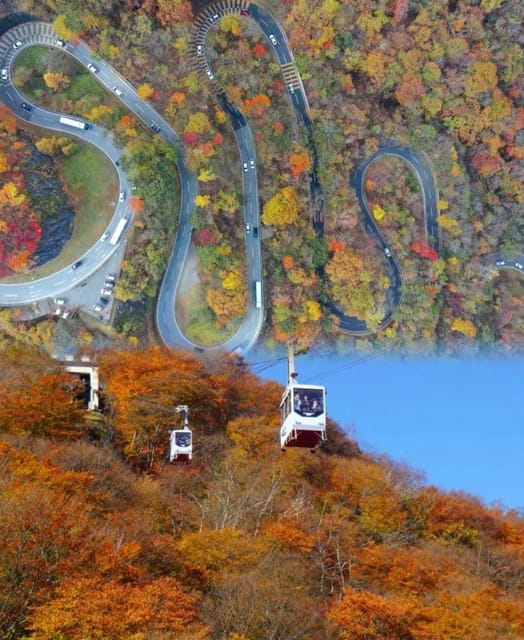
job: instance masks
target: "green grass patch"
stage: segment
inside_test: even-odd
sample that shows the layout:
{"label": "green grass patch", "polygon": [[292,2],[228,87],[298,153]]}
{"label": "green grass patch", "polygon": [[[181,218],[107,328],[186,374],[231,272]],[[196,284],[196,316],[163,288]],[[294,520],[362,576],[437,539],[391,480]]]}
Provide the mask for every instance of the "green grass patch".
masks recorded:
{"label": "green grass patch", "polygon": [[[98,83],[90,72],[73,58],[59,50],[40,46],[32,46],[22,51],[16,59],[14,69],[13,77],[15,85],[32,101],[41,106],[52,110],[61,111],[68,105],[68,112],[72,114],[83,115],[70,105],[88,96],[96,104],[100,104],[106,98],[112,103],[114,99],[103,86]],[[46,86],[43,75],[49,71],[65,73],[70,78],[70,85],[56,92]]]}

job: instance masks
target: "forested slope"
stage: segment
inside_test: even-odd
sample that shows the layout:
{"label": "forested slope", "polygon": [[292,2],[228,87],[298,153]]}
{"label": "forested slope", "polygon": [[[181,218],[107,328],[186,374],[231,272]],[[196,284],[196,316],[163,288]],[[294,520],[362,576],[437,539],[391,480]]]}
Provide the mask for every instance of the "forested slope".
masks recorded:
{"label": "forested slope", "polygon": [[[334,424],[329,423],[329,443],[314,456],[307,450],[280,452],[277,440],[281,386],[259,380],[241,361],[226,358],[206,365],[185,355],[169,354],[154,350],[100,353],[99,360],[105,410],[99,420],[90,418],[71,399],[76,390],[57,363],[36,352],[15,350],[5,352],[0,382],[0,636],[5,639],[74,640],[210,639],[225,640],[305,639],[398,640],[516,640],[524,637],[524,521],[520,515],[484,505],[476,498],[460,493],[445,493],[424,483],[417,473],[384,457],[367,455]],[[164,460],[168,429],[176,423],[175,404],[189,404],[195,445],[193,465],[167,465]]]}

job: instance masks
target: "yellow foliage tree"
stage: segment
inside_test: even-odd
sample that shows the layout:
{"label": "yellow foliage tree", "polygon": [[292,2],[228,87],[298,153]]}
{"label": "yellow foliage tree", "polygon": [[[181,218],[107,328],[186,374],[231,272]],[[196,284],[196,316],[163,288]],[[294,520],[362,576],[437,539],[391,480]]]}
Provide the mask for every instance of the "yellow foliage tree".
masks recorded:
{"label": "yellow foliage tree", "polygon": [[211,169],[202,168],[198,174],[198,180],[202,182],[208,182],[216,179],[216,176]]}
{"label": "yellow foliage tree", "polygon": [[283,226],[295,223],[298,218],[298,196],[295,190],[292,186],[287,186],[282,188],[271,198],[265,204],[263,208],[262,220],[264,224],[279,226]]}
{"label": "yellow foliage tree", "polygon": [[66,74],[58,72],[48,72],[43,74],[43,78],[45,83],[47,87],[57,91],[68,86],[70,83],[70,78]]}
{"label": "yellow foliage tree", "polygon": [[65,23],[65,17],[59,14],[53,23],[53,28],[56,34],[61,38],[65,40],[72,40],[80,34],[72,30],[67,27]]}
{"label": "yellow foliage tree", "polygon": [[12,206],[17,206],[24,202],[26,196],[23,194],[19,194],[17,186],[11,182],[6,182],[0,190],[0,203],[6,203]]}
{"label": "yellow foliage tree", "polygon": [[220,21],[220,28],[224,33],[228,33],[228,32],[237,37],[241,35],[242,32],[240,18],[238,15],[233,14],[229,15],[224,15]]}
{"label": "yellow foliage tree", "polygon": [[185,133],[194,133],[201,134],[206,132],[210,130],[211,126],[208,118],[206,114],[202,112],[197,112],[190,115],[188,122],[184,130]]}
{"label": "yellow foliage tree", "polygon": [[210,195],[204,194],[206,195],[198,194],[195,198],[194,202],[197,207],[205,207],[209,205],[211,199]]}
{"label": "yellow foliage tree", "polygon": [[372,206],[372,211],[373,217],[377,220],[381,220],[385,215],[385,211],[380,205],[376,204]]}
{"label": "yellow foliage tree", "polygon": [[445,229],[454,237],[459,237],[462,231],[458,221],[444,214],[440,214],[437,219],[438,225]]}
{"label": "yellow foliage tree", "polygon": [[233,291],[239,289],[242,282],[242,278],[240,273],[236,270],[231,270],[226,272],[221,273],[222,281],[222,285],[224,289]]}
{"label": "yellow foliage tree", "polygon": [[307,315],[309,320],[313,321],[317,321],[321,319],[322,313],[321,306],[317,301],[311,300],[307,300],[305,304]]}
{"label": "yellow foliage tree", "polygon": [[206,297],[207,304],[215,314],[219,324],[224,324],[230,320],[245,313],[246,298],[246,294],[245,290],[227,290],[223,288],[211,288],[207,290]]}
{"label": "yellow foliage tree", "polygon": [[493,90],[497,85],[497,68],[495,63],[491,61],[476,61],[471,67],[470,71],[465,79],[465,95],[469,97],[475,97],[477,94]]}
{"label": "yellow foliage tree", "polygon": [[476,338],[477,330],[471,321],[467,319],[459,318],[455,318],[452,323],[451,328],[454,331],[460,332],[467,337],[472,338]]}
{"label": "yellow foliage tree", "polygon": [[384,53],[381,50],[377,49],[369,52],[366,57],[362,61],[362,70],[374,81],[381,86],[385,78],[385,70],[387,67],[387,59]]}
{"label": "yellow foliage tree", "polygon": [[139,96],[142,100],[146,100],[150,98],[154,93],[155,91],[153,87],[148,83],[143,83],[138,86],[137,91],[137,92]]}

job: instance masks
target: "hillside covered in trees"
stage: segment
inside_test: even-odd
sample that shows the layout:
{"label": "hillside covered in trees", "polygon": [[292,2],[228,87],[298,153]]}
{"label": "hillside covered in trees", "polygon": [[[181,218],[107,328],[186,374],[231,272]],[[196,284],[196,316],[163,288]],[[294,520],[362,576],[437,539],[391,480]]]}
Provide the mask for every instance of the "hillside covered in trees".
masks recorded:
{"label": "hillside covered in trees", "polygon": [[[493,348],[504,352],[522,348],[522,274],[491,268],[496,250],[512,256],[523,249],[522,216],[523,103],[522,4],[497,0],[421,1],[266,0],[262,4],[272,11],[286,32],[310,105],[325,201],[325,235],[319,238],[312,229],[308,174],[311,164],[306,141],[295,122],[287,91],[269,44],[248,17],[226,15],[209,31],[205,54],[218,80],[242,111],[254,133],[262,214],[261,237],[264,253],[267,340],[284,343],[292,337],[306,348],[318,340],[337,340],[366,349],[411,348],[458,352]],[[184,0],[145,2],[45,0],[8,0],[5,12],[25,11],[51,22],[65,40],[79,36],[121,73],[172,125],[184,141],[188,167],[198,174],[199,190],[193,215],[193,249],[199,287],[178,304],[187,334],[203,346],[219,342],[234,331],[245,311],[247,293],[241,168],[230,125],[196,70],[191,38],[196,4]],[[127,152],[125,165],[137,187],[134,205],[138,212],[117,292],[121,305],[117,331],[133,339],[152,338],[143,319],[150,317],[173,239],[178,199],[171,151],[145,133],[141,123],[61,52],[30,56],[23,51],[13,75],[16,84],[39,105],[85,117],[111,130]],[[391,139],[428,155],[439,190],[442,249],[438,257],[425,249],[421,191],[410,169],[398,160],[383,158],[370,168],[365,190],[380,229],[399,261],[403,275],[403,302],[386,331],[359,338],[341,337],[336,318],[328,310],[327,301],[375,326],[382,316],[389,282],[386,259],[366,234],[350,176],[357,164]],[[9,117],[0,144],[0,170],[10,186],[0,190],[1,224],[11,232],[0,238],[3,264],[0,272],[26,273],[40,235],[41,217],[25,190],[20,161],[26,150]],[[79,150],[66,139],[52,141],[45,132],[31,132],[39,148],[58,160]],[[25,210],[24,222],[13,220],[16,210]],[[80,339],[95,329],[89,325],[80,332]],[[5,325],[17,315],[5,312]],[[49,340],[48,332],[42,329],[39,340]]]}
{"label": "hillside covered in trees", "polygon": [[[227,357],[205,364],[188,356],[157,351],[109,351],[98,354],[104,413],[87,415],[74,399],[79,388],[57,363],[37,351],[17,348],[4,352],[0,374],[0,636],[6,640],[516,640],[524,637],[524,521],[521,514],[482,504],[477,498],[457,492],[446,493],[425,484],[420,475],[384,456],[367,455],[332,422],[328,424],[328,443],[314,455],[305,450],[278,450],[280,385],[259,380],[240,360]],[[168,429],[176,424],[175,404],[189,404],[195,445],[193,464],[169,465],[165,460]]]}

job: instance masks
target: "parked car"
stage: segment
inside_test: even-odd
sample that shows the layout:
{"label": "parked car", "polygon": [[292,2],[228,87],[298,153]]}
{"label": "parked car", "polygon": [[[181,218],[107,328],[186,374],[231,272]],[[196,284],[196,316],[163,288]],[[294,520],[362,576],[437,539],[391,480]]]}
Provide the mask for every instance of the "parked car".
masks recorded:
{"label": "parked car", "polygon": [[7,81],[8,79],[8,70],[9,69],[5,68],[1,70],[0,75],[0,76],[3,81]]}
{"label": "parked car", "polygon": [[111,297],[111,296],[113,293],[114,292],[110,289],[106,288],[102,288],[101,290],[101,294],[104,296]]}
{"label": "parked car", "polygon": [[55,39],[55,44],[56,46],[65,47],[67,43],[64,40],[60,39],[56,38],[58,39]]}
{"label": "parked car", "polygon": [[115,274],[111,274],[111,273],[106,275],[106,280],[114,283],[116,280],[117,279]]}
{"label": "parked car", "polygon": [[14,49],[17,49],[23,46],[23,43],[21,41],[17,41],[12,45]]}
{"label": "parked car", "polygon": [[95,303],[97,304],[92,305],[92,309],[97,312],[101,312],[103,308],[99,303]]}

